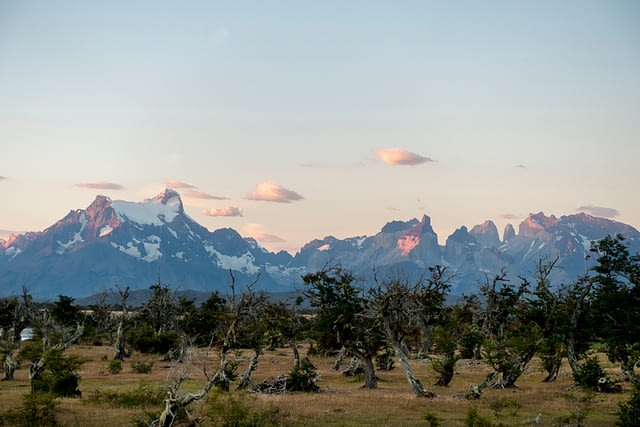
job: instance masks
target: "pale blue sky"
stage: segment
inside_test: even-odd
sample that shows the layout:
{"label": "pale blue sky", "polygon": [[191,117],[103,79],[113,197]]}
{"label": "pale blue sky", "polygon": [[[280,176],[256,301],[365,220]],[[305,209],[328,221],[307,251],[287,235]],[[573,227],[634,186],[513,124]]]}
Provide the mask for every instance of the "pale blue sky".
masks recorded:
{"label": "pale blue sky", "polygon": [[[613,218],[640,227],[640,202],[638,198],[640,143],[640,1],[253,1],[120,2],[0,0],[0,177],[0,230],[42,230],[73,209],[86,207],[99,192],[114,199],[141,200],[155,195],[172,179],[198,188],[180,188],[188,214],[208,228],[233,227],[245,236],[254,235],[268,248],[294,251],[309,240],[331,234],[341,237],[376,233],[387,220],[429,216],[441,242],[457,227],[493,219],[501,231],[506,221],[516,224],[530,212],[562,215],[584,210],[617,215]],[[375,150],[395,148],[421,156],[414,166],[384,163]],[[227,199],[203,199],[189,190]],[[253,199],[275,199],[288,196],[289,203]]]}

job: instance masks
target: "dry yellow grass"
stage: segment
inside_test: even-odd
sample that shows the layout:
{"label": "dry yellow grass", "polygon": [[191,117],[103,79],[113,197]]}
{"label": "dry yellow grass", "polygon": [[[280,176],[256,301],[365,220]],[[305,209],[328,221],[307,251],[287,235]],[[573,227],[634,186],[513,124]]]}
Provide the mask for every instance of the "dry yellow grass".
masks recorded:
{"label": "dry yellow grass", "polygon": [[[449,387],[431,387],[438,395],[433,399],[416,398],[412,393],[400,367],[378,373],[380,380],[378,390],[362,389],[360,380],[346,377],[330,369],[334,359],[312,356],[312,360],[321,376],[321,393],[288,393],[284,395],[252,395],[245,398],[246,403],[256,408],[279,407],[289,424],[305,426],[426,426],[424,416],[429,413],[437,416],[443,426],[461,426],[469,408],[475,406],[480,414],[505,425],[521,425],[541,412],[544,425],[553,425],[556,420],[576,410],[581,392],[573,388],[569,369],[565,365],[556,383],[542,384],[543,374],[536,359],[517,383],[518,388],[505,390],[487,390],[479,401],[468,401],[458,396],[465,393],[470,384],[477,383],[489,372],[488,366],[476,361],[458,361],[456,374]],[[141,381],[159,385],[170,379],[175,368],[153,356],[136,354],[125,362],[121,374],[109,374],[107,368],[114,351],[107,347],[74,346],[68,351],[87,359],[80,372],[83,397],[79,399],[67,398],[61,400],[58,419],[63,426],[130,426],[134,416],[143,414],[146,409],[125,409],[87,403],[88,397],[94,390],[123,392],[137,389]],[[615,423],[618,402],[628,399],[630,386],[625,384],[624,393],[613,395],[596,394],[587,422],[588,426],[610,426]],[[257,382],[288,372],[292,365],[292,356],[286,348],[262,355],[253,379]],[[24,366],[16,372],[15,381],[0,383],[0,413],[20,404],[21,396],[29,391],[26,370]],[[177,370],[189,366],[188,379],[184,384],[184,390],[196,390],[205,381],[201,368],[206,363],[213,372],[218,359],[213,354],[206,355],[201,352],[199,360],[193,364],[178,365]],[[411,362],[416,374],[425,385],[434,384],[436,378],[428,363],[415,360]],[[152,374],[137,374],[132,372],[131,365],[134,360],[154,361]],[[193,413],[203,414],[207,409],[205,401],[193,406]],[[616,378],[617,369],[603,358],[603,366]],[[496,411],[500,403],[505,408]],[[160,411],[160,407],[146,410]],[[239,373],[245,367],[241,363]]]}

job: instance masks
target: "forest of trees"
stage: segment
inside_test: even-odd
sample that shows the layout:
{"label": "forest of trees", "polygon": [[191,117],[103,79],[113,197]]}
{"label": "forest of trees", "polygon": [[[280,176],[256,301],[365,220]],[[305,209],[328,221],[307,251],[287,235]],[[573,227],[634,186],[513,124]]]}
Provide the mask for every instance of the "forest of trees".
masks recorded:
{"label": "forest of trees", "polygon": [[[77,368],[83,361],[64,355],[67,348],[77,342],[112,346],[114,365],[130,356],[132,352],[158,353],[170,362],[186,362],[190,347],[206,348],[217,353],[220,365],[203,373],[201,388],[193,393],[182,392],[180,376],[167,389],[163,407],[149,425],[170,426],[189,417],[188,405],[205,397],[212,388],[227,390],[233,388],[275,393],[286,391],[314,392],[320,389],[317,373],[309,359],[314,353],[335,356],[334,369],[351,376],[360,373],[365,388],[377,388],[379,370],[390,369],[398,362],[414,395],[431,399],[453,379],[458,359],[481,359],[493,369],[480,383],[468,385],[467,399],[479,399],[487,388],[513,388],[533,358],[538,356],[546,372],[544,382],[555,382],[563,362],[569,364],[576,387],[606,394],[621,391],[620,381],[635,383],[630,401],[620,407],[620,425],[638,425],[628,420],[639,420],[640,376],[636,371],[640,355],[640,255],[629,253],[624,237],[616,234],[591,244],[592,269],[572,283],[551,283],[550,278],[558,258],[539,259],[527,274],[512,276],[503,270],[487,275],[474,295],[458,296],[453,304],[450,292],[456,274],[437,264],[418,280],[410,280],[400,272],[383,277],[375,271],[366,279],[339,265],[328,265],[322,270],[304,275],[299,296],[292,301],[273,301],[267,293],[254,291],[259,275],[253,283],[238,283],[230,270],[228,294],[214,292],[202,305],[180,296],[159,278],[149,289],[151,297],[139,307],[129,306],[130,287],[115,286],[118,304],[107,304],[106,295],[91,307],[78,307],[72,297],[60,295],[56,301],[47,304],[34,302],[25,285],[21,296],[0,299],[0,343],[3,352],[4,380],[13,380],[17,353],[32,361],[29,367],[31,394],[48,393],[63,396],[80,396]],[[265,350],[283,346],[291,350],[291,369],[272,381],[256,384],[252,377]],[[438,377],[436,384],[425,384],[411,369],[416,360],[429,360]],[[608,377],[593,354],[596,350],[605,353],[609,360],[619,365],[619,375]],[[240,349],[251,351],[251,361],[241,373],[233,353]],[[32,326],[38,339],[30,343],[20,340],[20,332]],[[308,358],[298,352],[299,342],[310,343]]]}

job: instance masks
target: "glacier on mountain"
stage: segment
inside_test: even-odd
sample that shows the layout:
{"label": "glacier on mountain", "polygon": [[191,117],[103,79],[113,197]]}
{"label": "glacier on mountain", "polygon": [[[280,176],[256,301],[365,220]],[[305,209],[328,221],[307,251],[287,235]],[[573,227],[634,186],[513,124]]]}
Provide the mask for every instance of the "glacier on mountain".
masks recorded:
{"label": "glacier on mountain", "polygon": [[111,207],[114,209],[120,220],[124,221],[128,220],[141,225],[152,225],[159,226],[167,223],[171,223],[180,212],[182,205],[179,196],[170,197],[166,202],[159,196],[142,202],[132,202],[116,200],[111,202]]}

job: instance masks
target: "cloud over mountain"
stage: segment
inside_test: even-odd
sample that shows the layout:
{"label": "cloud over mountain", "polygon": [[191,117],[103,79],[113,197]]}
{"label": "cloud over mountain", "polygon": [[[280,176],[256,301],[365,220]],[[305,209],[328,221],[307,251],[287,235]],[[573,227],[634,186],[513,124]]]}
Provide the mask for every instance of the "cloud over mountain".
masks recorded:
{"label": "cloud over mountain", "polygon": [[384,162],[391,165],[417,165],[429,162],[435,161],[427,157],[398,148],[394,147],[395,148],[378,149],[374,150],[375,154]]}
{"label": "cloud over mountain", "polygon": [[211,195],[207,193],[199,191],[194,190],[190,190],[185,192],[184,191],[185,197],[197,199],[212,200],[228,200],[228,198],[219,196]]}
{"label": "cloud over mountain", "polygon": [[584,212],[595,216],[607,218],[614,218],[620,216],[620,212],[617,209],[613,208],[597,206],[587,205],[576,208],[576,211],[580,212]]}
{"label": "cloud over mountain", "polygon": [[499,215],[500,218],[508,220],[516,220],[522,217],[520,216],[515,214],[509,213],[503,213]]}
{"label": "cloud over mountain", "polygon": [[100,181],[95,182],[84,182],[75,184],[77,187],[89,189],[96,189],[117,190],[121,190],[125,188],[122,185],[115,183]]}
{"label": "cloud over mountain", "polygon": [[178,189],[193,189],[197,188],[197,187],[191,184],[184,182],[176,180],[171,179],[167,179],[165,182],[166,186],[171,188]]}
{"label": "cloud over mountain", "polygon": [[221,208],[214,208],[202,211],[205,216],[219,217],[239,217],[243,216],[241,210],[237,207],[231,206]]}
{"label": "cloud over mountain", "polygon": [[277,244],[286,242],[286,240],[276,235],[266,232],[262,224],[254,223],[249,223],[244,225],[242,231],[243,235],[249,236],[263,243],[273,243]]}
{"label": "cloud over mountain", "polygon": [[295,201],[302,200],[303,196],[296,192],[288,189],[272,181],[266,181],[257,185],[254,191],[250,192],[246,197],[248,200],[277,202],[282,203],[288,203]]}

